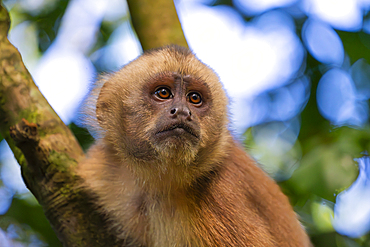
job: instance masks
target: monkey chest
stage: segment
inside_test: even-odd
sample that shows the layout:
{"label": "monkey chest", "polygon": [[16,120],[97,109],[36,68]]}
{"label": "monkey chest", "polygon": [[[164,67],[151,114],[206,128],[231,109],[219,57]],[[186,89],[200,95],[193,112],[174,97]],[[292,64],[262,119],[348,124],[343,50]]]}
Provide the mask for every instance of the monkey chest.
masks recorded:
{"label": "monkey chest", "polygon": [[[268,230],[262,223],[255,219],[249,224],[239,217],[235,217],[240,213],[236,212],[228,212],[218,206],[205,206],[201,207],[187,204],[183,205],[172,205],[168,203],[158,203],[138,212],[137,216],[135,238],[138,239],[142,246],[149,247],[173,247],[171,246],[185,247],[198,246],[196,247],[209,246],[275,246],[272,240],[268,238],[269,234]],[[262,235],[267,237],[263,238],[257,238]]]}

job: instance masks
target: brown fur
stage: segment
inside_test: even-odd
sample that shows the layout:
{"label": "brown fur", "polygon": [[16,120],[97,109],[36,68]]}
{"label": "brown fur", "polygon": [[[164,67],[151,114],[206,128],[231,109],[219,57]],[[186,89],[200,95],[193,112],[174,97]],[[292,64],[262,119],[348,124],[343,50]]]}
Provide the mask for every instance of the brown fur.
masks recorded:
{"label": "brown fur", "polygon": [[[310,246],[309,240],[288,201],[276,185],[234,141],[228,129],[227,108],[227,98],[218,78],[212,70],[201,62],[187,49],[175,46],[170,46],[148,52],[132,62],[116,73],[101,78],[88,101],[87,105],[90,109],[90,124],[100,135],[96,143],[89,151],[86,160],[78,167],[78,173],[84,180],[84,188],[94,193],[98,198],[96,204],[107,216],[109,225],[119,238],[126,240],[124,246],[168,247],[177,246]],[[173,107],[188,109],[191,113],[190,120],[181,120],[190,128],[187,134],[161,137],[156,134],[172,125],[173,118],[168,114]],[[153,100],[153,92],[161,85],[169,86],[174,92],[174,99],[162,101]],[[199,107],[187,102],[183,92],[196,91],[201,93],[204,103]]]}

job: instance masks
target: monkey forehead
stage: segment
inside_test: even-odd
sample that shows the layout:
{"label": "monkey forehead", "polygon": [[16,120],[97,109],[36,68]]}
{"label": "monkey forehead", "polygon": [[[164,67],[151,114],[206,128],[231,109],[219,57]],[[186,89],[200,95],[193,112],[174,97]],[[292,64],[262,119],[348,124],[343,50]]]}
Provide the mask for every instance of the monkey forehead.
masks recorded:
{"label": "monkey forehead", "polygon": [[212,93],[213,97],[222,98],[223,102],[227,102],[226,95],[218,76],[212,69],[200,61],[189,49],[174,45],[172,45],[152,50],[146,52],[135,60],[129,63],[118,72],[116,74],[117,80],[113,80],[123,84],[123,87],[127,88],[138,87],[138,89],[150,80],[156,77],[160,74],[175,74],[185,77],[189,76],[198,80],[197,81],[206,83]]}
{"label": "monkey forehead", "polygon": [[151,75],[159,73],[163,71],[173,72],[183,76],[192,76],[193,78],[197,78],[210,84],[221,85],[218,77],[213,70],[199,60],[190,50],[186,48],[173,45],[150,51],[146,53],[141,57],[144,63],[145,61],[147,70],[148,68],[148,73]]}

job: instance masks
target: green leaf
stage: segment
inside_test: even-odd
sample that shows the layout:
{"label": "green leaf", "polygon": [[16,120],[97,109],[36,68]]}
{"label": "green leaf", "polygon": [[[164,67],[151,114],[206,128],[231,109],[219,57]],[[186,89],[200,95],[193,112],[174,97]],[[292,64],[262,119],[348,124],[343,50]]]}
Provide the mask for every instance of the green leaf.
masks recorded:
{"label": "green leaf", "polygon": [[76,138],[83,149],[85,151],[89,148],[94,141],[94,139],[90,134],[86,128],[84,128],[80,127],[73,123],[72,122],[69,126],[69,127],[73,133],[76,137]]}

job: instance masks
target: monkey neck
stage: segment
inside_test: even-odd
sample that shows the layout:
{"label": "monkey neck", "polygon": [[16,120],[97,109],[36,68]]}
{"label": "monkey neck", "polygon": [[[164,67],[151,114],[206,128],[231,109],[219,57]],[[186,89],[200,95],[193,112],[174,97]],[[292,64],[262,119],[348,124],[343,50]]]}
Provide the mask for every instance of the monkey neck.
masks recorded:
{"label": "monkey neck", "polygon": [[126,152],[122,152],[112,145],[107,144],[103,145],[108,149],[106,153],[111,154],[111,158],[120,168],[131,174],[134,181],[138,189],[142,190],[149,194],[156,196],[169,196],[173,193],[178,195],[178,191],[187,191],[196,184],[198,179],[202,177],[207,176],[214,171],[222,164],[224,159],[228,156],[230,151],[235,143],[233,139],[229,133],[220,135],[223,138],[215,140],[204,147],[200,147],[196,156],[193,160],[186,162],[180,158],[174,158],[162,157],[159,155],[154,158],[149,159],[138,157]]}

